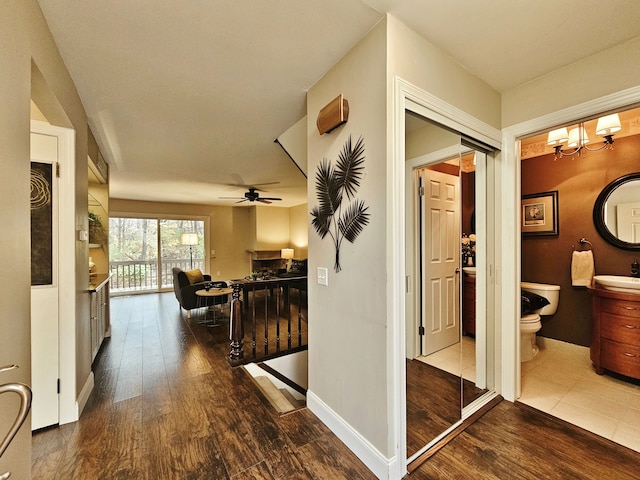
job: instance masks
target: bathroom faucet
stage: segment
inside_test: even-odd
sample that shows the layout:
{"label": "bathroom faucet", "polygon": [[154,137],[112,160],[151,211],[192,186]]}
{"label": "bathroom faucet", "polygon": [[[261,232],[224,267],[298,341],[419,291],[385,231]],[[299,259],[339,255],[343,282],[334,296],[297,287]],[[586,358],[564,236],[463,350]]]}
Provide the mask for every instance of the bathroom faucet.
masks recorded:
{"label": "bathroom faucet", "polygon": [[640,277],[640,266],[638,262],[637,257],[631,265],[631,277]]}

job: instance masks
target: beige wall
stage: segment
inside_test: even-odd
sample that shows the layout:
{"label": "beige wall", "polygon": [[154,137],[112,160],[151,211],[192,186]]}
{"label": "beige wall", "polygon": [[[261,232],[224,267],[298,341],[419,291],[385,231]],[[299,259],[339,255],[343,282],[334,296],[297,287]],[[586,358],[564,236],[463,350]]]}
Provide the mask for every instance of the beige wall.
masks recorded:
{"label": "beige wall", "polygon": [[[370,222],[353,244],[345,240],[340,249],[342,272],[334,272],[335,247],[329,236],[321,239],[312,228],[309,232],[309,390],[384,455],[389,455],[388,436],[386,354],[386,258],[381,253],[386,251],[386,118],[386,22],[382,21],[318,82],[309,90],[307,98],[308,126],[308,202],[310,211],[319,204],[313,182],[319,162],[326,157],[334,164],[349,135],[354,142],[363,136],[365,148],[364,176],[356,196],[369,206]],[[319,110],[340,93],[349,101],[349,122],[328,134],[319,136],[315,123]],[[326,267],[328,271],[328,286],[319,286],[314,280],[317,267]]]}
{"label": "beige wall", "polygon": [[[76,229],[87,229],[87,119],[73,83],[58,52],[35,0],[7,0],[0,3],[0,71],[4,72],[0,94],[0,145],[0,162],[7,173],[0,180],[1,219],[4,233],[0,239],[0,261],[5,267],[0,275],[0,289],[5,293],[0,298],[0,311],[12,313],[0,317],[0,365],[16,363],[21,367],[14,372],[2,374],[2,382],[15,381],[30,382],[30,257],[29,158],[30,102],[32,94],[35,102],[52,124],[76,129],[75,173],[77,184],[75,194],[76,209],[74,213]],[[86,292],[88,281],[88,251],[86,242],[77,241],[75,247],[76,277],[60,280],[75,286],[76,339],[67,339],[76,351],[75,392],[78,392],[90,375],[90,357],[88,296]],[[0,471],[12,470],[12,478],[30,479],[30,428],[27,422],[10,448],[0,460]],[[3,398],[0,402],[0,412],[6,412],[12,409]],[[0,415],[0,430],[7,431],[5,415]]]}
{"label": "beige wall", "polygon": [[427,92],[496,128],[501,128],[500,94],[488,85],[455,62],[446,54],[421,37],[392,16],[388,16],[389,34],[388,42],[389,54],[389,102],[392,98],[393,79],[396,75]]}
{"label": "beige wall", "polygon": [[503,93],[502,100],[502,126],[507,127],[595,99],[633,87],[638,86],[640,77],[640,63],[637,58],[640,47],[640,36],[627,42],[562,68],[549,74]]}
{"label": "beige wall", "polygon": [[288,247],[290,239],[289,224],[289,208],[281,207],[268,207],[256,206],[256,250],[279,250],[282,248]]}
{"label": "beige wall", "polygon": [[308,205],[306,203],[289,209],[290,221],[290,238],[289,247],[294,248],[294,258],[299,259],[305,259],[308,255],[309,224]]}

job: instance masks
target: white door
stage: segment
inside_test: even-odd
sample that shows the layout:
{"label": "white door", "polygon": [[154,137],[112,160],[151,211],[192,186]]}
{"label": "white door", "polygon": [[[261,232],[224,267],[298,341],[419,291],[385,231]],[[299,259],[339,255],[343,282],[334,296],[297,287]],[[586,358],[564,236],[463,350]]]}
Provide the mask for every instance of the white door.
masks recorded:
{"label": "white door", "polygon": [[640,242],[640,202],[632,202],[630,203],[621,203],[617,205],[617,237],[621,240],[631,243],[636,243]]}
{"label": "white door", "polygon": [[58,393],[59,365],[59,336],[58,313],[59,309],[58,260],[58,181],[56,173],[56,167],[58,160],[58,137],[31,132],[31,240],[32,270],[31,305],[31,346],[33,402],[32,407],[32,430],[59,423],[59,397]]}
{"label": "white door", "polygon": [[459,342],[460,338],[459,316],[460,312],[459,286],[460,268],[460,177],[424,168],[421,173],[422,182],[421,211],[421,269],[422,325],[424,329],[422,348],[422,355],[428,355]]}

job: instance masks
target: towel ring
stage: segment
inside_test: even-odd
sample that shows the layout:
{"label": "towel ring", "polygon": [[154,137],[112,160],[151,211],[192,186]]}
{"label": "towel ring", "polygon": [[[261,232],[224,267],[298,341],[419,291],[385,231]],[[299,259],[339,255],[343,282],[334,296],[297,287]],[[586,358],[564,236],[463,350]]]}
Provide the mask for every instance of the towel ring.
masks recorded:
{"label": "towel ring", "polygon": [[[580,248],[583,249],[584,249],[586,244],[588,244],[591,250],[592,248],[593,250],[593,245],[584,237],[583,237],[577,242],[580,244]],[[575,250],[575,245],[573,245],[571,250]]]}

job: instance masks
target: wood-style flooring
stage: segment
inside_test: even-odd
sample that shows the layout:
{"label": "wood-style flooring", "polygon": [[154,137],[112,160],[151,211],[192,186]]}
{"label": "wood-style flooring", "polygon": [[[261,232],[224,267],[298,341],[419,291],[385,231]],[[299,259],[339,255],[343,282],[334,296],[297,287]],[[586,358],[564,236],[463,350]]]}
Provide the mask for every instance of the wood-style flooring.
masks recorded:
{"label": "wood-style flooring", "polygon": [[66,480],[119,479],[371,479],[376,478],[349,449],[312,414],[305,409],[280,417],[259,392],[250,377],[242,368],[230,368],[225,357],[229,350],[228,328],[207,329],[180,312],[175,296],[171,293],[112,298],[111,303],[112,335],[105,343],[94,364],[95,386],[80,421],[35,433],[33,437],[33,479],[62,479]]}
{"label": "wood-style flooring", "polygon": [[[94,365],[96,384],[80,421],[38,432],[33,435],[33,479],[91,480],[96,479],[266,479],[375,479],[374,475],[306,408],[280,417],[260,394],[247,373],[241,368],[229,368],[225,356],[229,349],[226,328],[209,330],[180,312],[173,293],[112,298],[112,337],[106,341]],[[410,475],[408,479],[627,479],[640,478],[640,454],[527,407],[502,402],[459,435]]]}
{"label": "wood-style flooring", "polygon": [[462,404],[467,405],[487,391],[478,389],[473,383],[416,359],[406,361],[407,389],[406,393],[407,403],[407,456],[411,456],[461,419]]}

